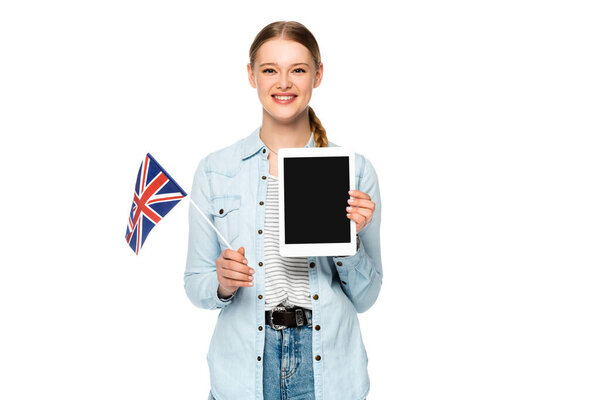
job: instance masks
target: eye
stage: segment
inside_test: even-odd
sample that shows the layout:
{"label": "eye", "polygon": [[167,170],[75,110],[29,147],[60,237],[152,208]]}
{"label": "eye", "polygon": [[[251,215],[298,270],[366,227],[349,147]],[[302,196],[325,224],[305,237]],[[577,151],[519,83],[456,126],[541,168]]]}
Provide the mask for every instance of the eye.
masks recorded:
{"label": "eye", "polygon": [[293,71],[297,71],[306,72],[303,68],[297,68]]}
{"label": "eye", "polygon": [[268,73],[270,72],[268,71],[273,71],[275,70],[271,68],[267,68],[263,70],[263,72]]}

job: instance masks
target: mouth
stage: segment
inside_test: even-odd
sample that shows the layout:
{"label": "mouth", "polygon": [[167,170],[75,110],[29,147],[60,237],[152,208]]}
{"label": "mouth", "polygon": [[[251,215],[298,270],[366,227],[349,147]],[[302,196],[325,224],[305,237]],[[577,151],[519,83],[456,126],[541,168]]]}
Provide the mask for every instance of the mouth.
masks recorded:
{"label": "mouth", "polygon": [[275,94],[271,96],[277,104],[288,104],[294,101],[294,99],[298,96],[294,94]]}

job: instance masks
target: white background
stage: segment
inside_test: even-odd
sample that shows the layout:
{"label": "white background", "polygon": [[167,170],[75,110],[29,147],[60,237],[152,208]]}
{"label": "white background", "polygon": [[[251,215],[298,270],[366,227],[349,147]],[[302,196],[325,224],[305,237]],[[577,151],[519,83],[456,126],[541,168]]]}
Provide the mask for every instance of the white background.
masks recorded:
{"label": "white background", "polygon": [[2,195],[0,295],[0,399],[205,399],[210,388],[206,354],[218,312],[195,308],[184,295],[183,280],[187,242],[187,201],[177,206],[151,233],[139,257],[133,254],[123,239],[137,171],[145,152],[153,154],[184,188],[190,189],[196,164],[207,154],[246,136],[261,123],[261,106],[247,79],[248,49],[260,28],[275,20],[298,20],[318,38],[324,65],[324,79],[310,102],[334,143],[356,149],[372,161],[378,173],[382,199],[383,286],[376,304],[359,318],[369,358],[370,399],[600,399],[600,190],[599,186],[600,16],[594,2],[576,1],[261,2],[121,1],[4,1],[0,7],[0,112]]}

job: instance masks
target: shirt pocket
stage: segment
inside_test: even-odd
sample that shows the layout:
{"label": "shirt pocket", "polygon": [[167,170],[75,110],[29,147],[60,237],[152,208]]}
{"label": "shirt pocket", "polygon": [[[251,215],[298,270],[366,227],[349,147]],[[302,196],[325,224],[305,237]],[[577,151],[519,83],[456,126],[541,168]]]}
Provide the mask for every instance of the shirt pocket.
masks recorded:
{"label": "shirt pocket", "polygon": [[[214,224],[217,229],[230,244],[240,235],[240,219],[241,195],[223,195],[213,197],[211,201],[212,205],[212,209],[211,212],[214,217]],[[220,237],[218,242],[222,243],[222,247],[227,247]]]}

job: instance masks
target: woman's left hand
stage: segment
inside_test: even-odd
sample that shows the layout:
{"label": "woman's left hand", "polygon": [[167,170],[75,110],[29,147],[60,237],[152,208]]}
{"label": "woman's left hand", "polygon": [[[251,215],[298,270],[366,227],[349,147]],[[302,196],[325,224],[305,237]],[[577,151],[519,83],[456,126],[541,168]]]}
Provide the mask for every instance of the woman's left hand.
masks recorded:
{"label": "woman's left hand", "polygon": [[373,202],[368,194],[357,190],[353,190],[349,193],[351,197],[348,201],[350,206],[346,207],[348,218],[356,222],[356,233],[363,229],[367,224],[371,222],[375,208],[375,203]]}

